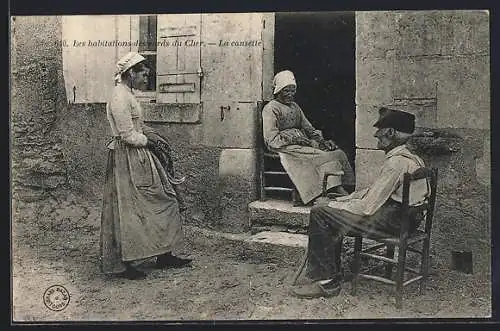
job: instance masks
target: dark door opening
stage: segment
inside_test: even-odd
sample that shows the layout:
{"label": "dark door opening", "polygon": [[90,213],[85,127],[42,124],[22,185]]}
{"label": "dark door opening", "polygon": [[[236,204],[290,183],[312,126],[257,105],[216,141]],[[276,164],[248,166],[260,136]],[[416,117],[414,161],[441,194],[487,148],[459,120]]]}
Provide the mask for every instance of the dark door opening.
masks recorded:
{"label": "dark door opening", "polygon": [[354,168],[355,146],[355,17],[354,12],[311,12],[309,13],[276,13],[275,18],[274,57],[274,65],[275,73],[284,70],[291,70],[296,75],[297,87],[296,101],[314,127],[323,131],[325,138],[332,139],[345,151]]}

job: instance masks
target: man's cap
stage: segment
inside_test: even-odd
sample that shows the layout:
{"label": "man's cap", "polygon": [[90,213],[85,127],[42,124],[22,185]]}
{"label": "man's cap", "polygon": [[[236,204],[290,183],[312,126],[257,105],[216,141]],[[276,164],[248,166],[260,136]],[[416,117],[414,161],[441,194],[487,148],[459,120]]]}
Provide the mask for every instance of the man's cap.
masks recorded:
{"label": "man's cap", "polygon": [[413,114],[399,110],[394,109],[390,109],[386,107],[381,107],[379,110],[379,118],[373,126],[380,129],[385,128],[392,128],[398,131],[410,134],[414,133],[415,125],[415,117]]}

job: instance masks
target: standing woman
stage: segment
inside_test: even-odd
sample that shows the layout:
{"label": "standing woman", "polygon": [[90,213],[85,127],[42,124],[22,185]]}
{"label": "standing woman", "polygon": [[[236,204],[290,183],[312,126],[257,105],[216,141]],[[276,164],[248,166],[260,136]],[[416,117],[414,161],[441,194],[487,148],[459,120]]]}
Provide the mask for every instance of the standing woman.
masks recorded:
{"label": "standing woman", "polygon": [[118,61],[114,88],[111,100],[107,105],[107,116],[114,139],[108,146],[109,150],[105,184],[101,225],[100,247],[101,269],[104,273],[119,275],[129,279],[145,278],[146,274],[132,266],[131,262],[157,256],[155,267],[162,268],[169,266],[180,267],[188,264],[192,261],[174,256],[171,252],[182,237],[181,219],[176,191],[160,161],[151,151],[157,149],[154,141],[148,139],[143,131],[144,127],[141,107],[134,95],[133,89],[142,89],[146,88],[149,69],[144,64],[145,58],[138,53],[130,52]]}

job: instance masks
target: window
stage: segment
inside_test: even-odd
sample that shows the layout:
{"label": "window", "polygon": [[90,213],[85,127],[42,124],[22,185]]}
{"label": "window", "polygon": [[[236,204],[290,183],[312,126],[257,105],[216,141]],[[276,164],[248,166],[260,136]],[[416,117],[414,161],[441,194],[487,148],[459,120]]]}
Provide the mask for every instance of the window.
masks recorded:
{"label": "window", "polygon": [[157,67],[157,62],[158,58],[157,53],[157,15],[149,15],[145,16],[132,16],[130,25],[131,29],[131,41],[134,42],[138,41],[138,46],[132,48],[132,51],[136,51],[146,58],[146,63],[150,71],[148,79],[148,85],[146,91],[137,91],[136,95],[139,100],[143,102],[152,103],[156,103]]}
{"label": "window", "polygon": [[147,91],[139,91],[135,94],[139,100],[146,103],[169,104],[200,104],[200,82],[202,74],[200,56],[201,56],[200,41],[201,14],[164,14],[162,15],[144,15],[131,17],[131,41],[138,41],[138,46],[132,48],[147,59],[147,65],[151,69]]}
{"label": "window", "polygon": [[143,55],[146,59],[147,64],[150,69],[150,73],[148,83],[147,91],[156,91],[156,73],[157,51],[157,15],[153,15],[149,16],[139,16],[139,54]]}

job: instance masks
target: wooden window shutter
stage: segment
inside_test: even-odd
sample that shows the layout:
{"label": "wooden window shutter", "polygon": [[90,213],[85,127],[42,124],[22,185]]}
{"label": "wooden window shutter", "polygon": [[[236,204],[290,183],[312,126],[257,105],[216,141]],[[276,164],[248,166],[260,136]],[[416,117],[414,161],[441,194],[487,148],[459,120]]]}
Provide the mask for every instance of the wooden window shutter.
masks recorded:
{"label": "wooden window shutter", "polygon": [[157,24],[157,34],[158,38],[157,55],[157,103],[200,103],[200,82],[201,78],[200,55],[200,41],[201,14],[166,14],[164,15],[158,15]]}
{"label": "wooden window shutter", "polygon": [[67,44],[63,44],[63,72],[67,97],[69,103],[106,103],[114,85],[114,79],[115,66],[119,57],[130,51],[130,47],[117,47],[107,46],[102,43],[115,41],[128,42],[130,38],[130,20],[128,16],[95,15],[91,16],[62,16],[62,40]]}

